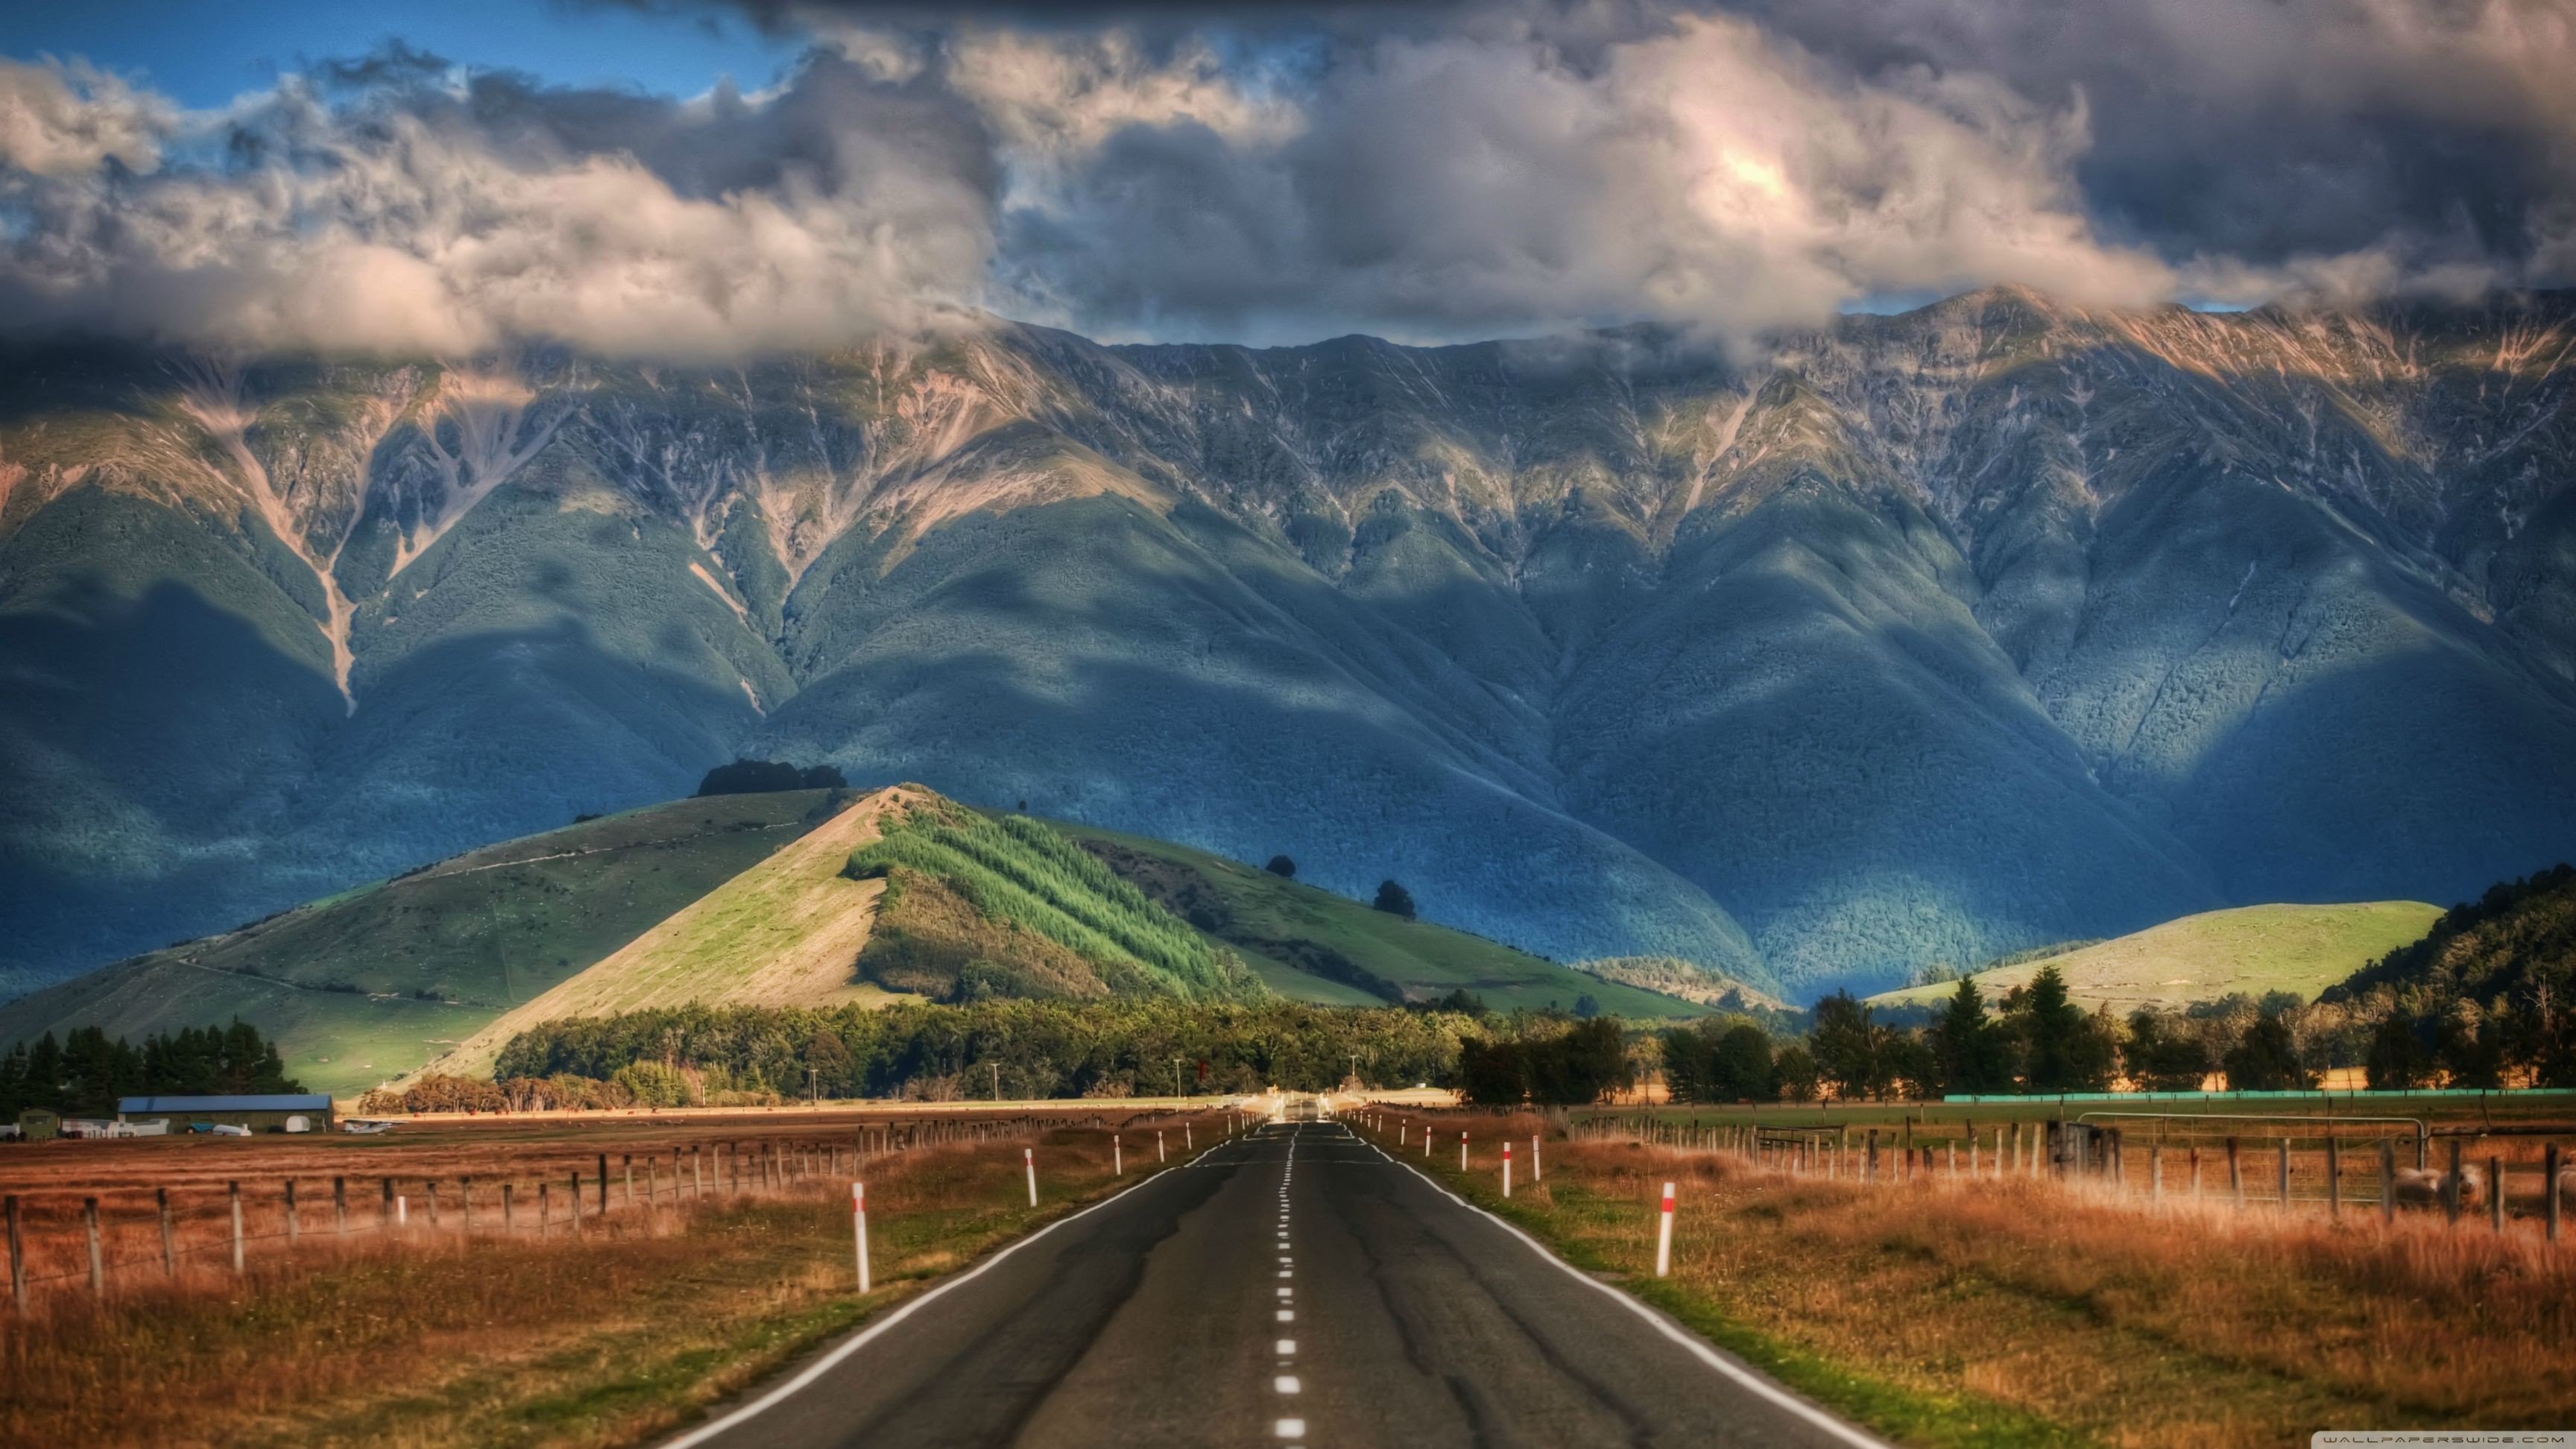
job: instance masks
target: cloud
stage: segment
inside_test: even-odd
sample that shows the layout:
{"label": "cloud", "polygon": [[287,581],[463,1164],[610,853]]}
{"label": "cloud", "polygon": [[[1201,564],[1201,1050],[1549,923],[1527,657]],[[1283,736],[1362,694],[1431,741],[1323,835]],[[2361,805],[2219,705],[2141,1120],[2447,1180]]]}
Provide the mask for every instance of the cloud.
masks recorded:
{"label": "cloud", "polygon": [[[512,76],[434,82],[410,67],[395,81],[368,78],[356,100],[338,101],[295,83],[233,112],[175,128],[172,163],[147,176],[106,167],[104,142],[82,169],[77,148],[59,139],[36,151],[48,170],[12,163],[0,260],[0,306],[21,328],[63,326],[241,348],[466,353],[537,339],[615,354],[702,357],[843,345],[881,330],[913,327],[977,294],[990,250],[997,178],[983,124],[968,105],[939,89],[883,84],[819,55],[785,92],[756,105],[722,94],[686,104],[611,93],[548,90]],[[54,126],[50,136],[102,135],[97,124]]]}
{"label": "cloud", "polygon": [[94,171],[111,158],[134,172],[148,172],[158,165],[161,144],[174,123],[176,110],[158,97],[132,89],[123,80],[82,64],[29,64],[0,57],[0,168],[42,177],[74,176]]}
{"label": "cloud", "polygon": [[1977,78],[1910,77],[1904,84],[1850,80],[1729,16],[1688,16],[1580,59],[1529,29],[1486,36],[1392,37],[1339,55],[1296,100],[1300,123],[1229,131],[1191,114],[1118,128],[1007,219],[1003,280],[1034,308],[1092,328],[1278,336],[1334,324],[1443,336],[1646,317],[1734,333],[1820,317],[1870,292],[2023,281],[2084,302],[2139,303],[2164,295],[2173,277],[2154,257],[2098,241],[2082,211],[2069,168],[2087,141],[2080,105],[2048,110]]}
{"label": "cloud", "polygon": [[231,346],[458,352],[550,339],[609,353],[703,357],[822,347],[984,308],[1109,336],[1297,340],[1350,329],[1443,340],[1649,318],[1725,339],[1816,320],[1857,301],[2016,281],[2080,304],[2468,293],[2576,277],[2576,2],[2556,0],[1430,0],[1417,4],[1024,3],[956,15],[920,5],[781,0],[735,7],[814,43],[807,60],[772,90],[675,99],[477,72],[399,44],[292,79],[219,113],[188,113],[134,83],[78,63],[0,62],[0,327],[81,328]]}

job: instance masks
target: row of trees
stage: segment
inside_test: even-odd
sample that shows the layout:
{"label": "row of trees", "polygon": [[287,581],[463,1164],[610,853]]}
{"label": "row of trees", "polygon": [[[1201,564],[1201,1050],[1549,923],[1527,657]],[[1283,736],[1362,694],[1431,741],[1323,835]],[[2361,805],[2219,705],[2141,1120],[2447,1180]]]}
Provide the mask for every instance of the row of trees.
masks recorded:
{"label": "row of trees", "polygon": [[1677,1099],[1704,1101],[2099,1092],[2121,1085],[2159,1092],[2197,1090],[2217,1079],[2234,1091],[2312,1089],[2329,1068],[2361,1067],[2372,1089],[2393,1090],[2438,1085],[2490,1089],[2514,1083],[2576,1087],[2576,1020],[2498,1003],[2488,1011],[2454,999],[2435,1011],[2416,1010],[2386,987],[2352,1000],[2309,1003],[2287,992],[2198,1003],[2178,1011],[2148,1008],[2120,1017],[2103,1008],[2088,1012],[2074,1002],[2058,969],[2046,967],[1991,1007],[1974,979],[1962,979],[1937,1015],[1921,1027],[1899,1027],[1843,992],[1818,1003],[1804,1041],[1782,1041],[1748,1019],[1715,1018],[1661,1034],[1662,1072]]}
{"label": "row of trees", "polygon": [[1522,1018],[1512,1033],[1460,1041],[1459,1088],[1468,1101],[1484,1105],[1512,1106],[1526,1100],[1542,1104],[1583,1104],[1599,1100],[1605,1093],[1633,1085],[1634,1075],[1624,1035],[1617,1022],[1596,1016],[1567,1025],[1551,1017]]}
{"label": "row of trees", "polygon": [[278,1050],[253,1027],[236,1019],[227,1027],[188,1028],[148,1036],[139,1048],[92,1025],[73,1029],[61,1042],[49,1031],[31,1046],[21,1042],[0,1056],[0,1120],[12,1120],[27,1108],[45,1108],[73,1115],[110,1115],[119,1097],[139,1095],[181,1095],[301,1092],[303,1087],[287,1075]]}
{"label": "row of trees", "polygon": [[1104,1096],[1331,1088],[1357,1067],[1370,1082],[1455,1082],[1462,1040],[1506,1033],[1509,1022],[1475,1014],[1471,1000],[1454,1003],[1461,1009],[1335,1008],[1284,1002],[1194,1003],[1145,998],[1092,1001],[998,999],[951,1006],[909,1003],[874,1010],[855,1006],[825,1009],[693,1006],[545,1023],[513,1039],[498,1058],[498,1078],[550,1079],[563,1074],[607,1083],[631,1065],[716,1074],[727,1090],[943,1100]]}

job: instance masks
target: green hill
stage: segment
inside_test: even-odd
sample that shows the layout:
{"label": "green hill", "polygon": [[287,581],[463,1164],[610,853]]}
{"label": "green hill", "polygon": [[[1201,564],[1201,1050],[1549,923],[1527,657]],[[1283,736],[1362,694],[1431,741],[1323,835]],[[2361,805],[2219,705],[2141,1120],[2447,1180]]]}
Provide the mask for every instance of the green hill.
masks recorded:
{"label": "green hill", "polygon": [[[2422,936],[2441,912],[2421,902],[2384,901],[2339,905],[2262,905],[2197,914],[2053,956],[2036,957],[1975,974],[1990,1000],[2011,987],[2027,983],[2043,965],[2055,965],[2065,977],[2075,999],[2088,1007],[2106,1003],[2121,1013],[2150,1002],[2168,1007],[2240,993],[2290,992],[2311,999],[2351,974],[2357,967]],[[1881,993],[1867,1000],[1885,1006],[1932,1004],[1950,995],[1956,987],[1942,982]]]}
{"label": "green hill", "polygon": [[2533,876],[2497,884],[2477,901],[2452,907],[2418,938],[2390,950],[2330,989],[2328,999],[2357,998],[2382,985],[2421,996],[2426,1007],[2463,999],[2484,1005],[2501,997],[2519,1003],[2546,1001],[2553,993],[2563,1002],[2576,975],[2576,867],[2563,863]]}
{"label": "green hill", "polygon": [[[1176,846],[974,811],[914,785],[869,792],[815,790],[680,800],[489,847],[303,906],[224,934],[121,962],[0,1008],[0,1044],[93,1023],[126,1038],[242,1017],[276,1039],[291,1071],[317,1089],[346,1094],[421,1071],[488,1072],[502,1044],[532,1023],[692,1004],[809,1007],[1022,997],[1248,1000],[1276,993],[1296,1000],[1354,1004],[1434,997],[1463,986],[1499,1007],[1570,1005],[1585,993],[1620,1015],[1685,1015],[1690,1004],[1592,978],[1466,934],[1403,919]],[[1192,921],[1169,909],[1168,887],[1186,877],[1205,898]],[[1158,863],[1141,881],[1132,861]]]}
{"label": "green hill", "polygon": [[371,883],[222,934],[126,960],[0,1007],[0,1044],[93,1023],[138,1042],[145,1034],[243,1017],[277,1040],[293,1072],[314,1089],[346,1094],[413,1070],[515,1006],[540,997],[829,818],[832,792],[818,790],[683,800],[630,811],[468,852],[399,877]]}
{"label": "green hill", "polygon": [[1375,1005],[1394,1000],[1430,1000],[1464,988],[1497,1009],[1573,1007],[1578,998],[1591,995],[1605,1013],[1638,1017],[1692,1016],[1702,1009],[1689,1002],[1603,979],[1467,933],[1375,910],[1365,904],[1213,854],[1158,840],[1070,824],[1058,826],[1139,891],[1201,931],[1241,952],[1248,967],[1272,990],[1292,999],[1330,1004]]}

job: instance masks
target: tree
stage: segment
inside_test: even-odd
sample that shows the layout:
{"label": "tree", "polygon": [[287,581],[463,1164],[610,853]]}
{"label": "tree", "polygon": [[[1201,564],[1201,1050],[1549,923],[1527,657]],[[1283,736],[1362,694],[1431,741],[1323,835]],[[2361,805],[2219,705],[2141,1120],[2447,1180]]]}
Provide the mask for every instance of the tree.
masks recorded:
{"label": "tree", "polygon": [[1981,991],[1972,977],[1961,977],[1931,1035],[1931,1044],[1944,1093],[1985,1094],[2008,1091],[2013,1083],[2006,1035],[1987,1015]]}
{"label": "tree", "polygon": [[2019,995],[2018,1014],[2028,1070],[2024,1088],[2033,1093],[2098,1092],[2108,1085],[2115,1049],[2107,1031],[2072,1002],[2069,989],[2057,965],[2043,966]]}
{"label": "tree", "polygon": [[695,795],[699,797],[812,789],[847,789],[847,780],[837,767],[822,764],[801,769],[791,763],[738,758],[728,764],[715,767],[705,774]]}
{"label": "tree", "polygon": [[2285,1015],[2277,1013],[2257,1017],[2236,1046],[2223,1055],[2222,1063],[2231,1091],[2279,1091],[2304,1089],[2314,1086],[2314,1078],[2301,1063]]}
{"label": "tree", "polygon": [[2405,1013],[2392,1010],[2373,1032],[2365,1062],[2365,1080],[2370,1091],[2411,1090],[2424,1085],[2433,1071],[2432,1055],[2424,1043],[2416,1022]]}
{"label": "tree", "polygon": [[1834,1086],[1836,1096],[1845,1098],[1882,1095],[1891,1079],[1883,1056],[1887,1032],[1873,1020],[1872,1008],[1852,997],[1847,990],[1840,990],[1817,1003],[1808,1045],[1820,1077]]}
{"label": "tree", "polygon": [[1267,872],[1286,879],[1293,879],[1298,868],[1292,858],[1285,854],[1275,854],[1264,867]]}
{"label": "tree", "polygon": [[2164,1013],[2144,1007],[2130,1016],[2130,1037],[2122,1055],[2127,1074],[2138,1086],[2154,1091],[2194,1091],[2200,1087],[2209,1070],[2206,1046],[2194,1032],[2180,1029]]}
{"label": "tree", "polygon": [[1596,998],[1587,993],[1578,993],[1571,1012],[1578,1019],[1590,1019],[1600,1015],[1600,1007]]}
{"label": "tree", "polygon": [[1410,893],[1401,885],[1392,879],[1382,880],[1377,892],[1373,905],[1376,910],[1396,915],[1408,920],[1416,919],[1416,905]]}
{"label": "tree", "polygon": [[1819,1077],[1813,1057],[1805,1047],[1793,1043],[1778,1052],[1773,1064],[1778,1093],[1782,1100],[1798,1102],[1812,1101],[1817,1097]]}
{"label": "tree", "polygon": [[1771,1099],[1777,1092],[1773,1052],[1769,1038],[1760,1027],[1748,1021],[1733,1024],[1715,1038],[1708,1055],[1707,1087],[1712,1101],[1761,1101]]}

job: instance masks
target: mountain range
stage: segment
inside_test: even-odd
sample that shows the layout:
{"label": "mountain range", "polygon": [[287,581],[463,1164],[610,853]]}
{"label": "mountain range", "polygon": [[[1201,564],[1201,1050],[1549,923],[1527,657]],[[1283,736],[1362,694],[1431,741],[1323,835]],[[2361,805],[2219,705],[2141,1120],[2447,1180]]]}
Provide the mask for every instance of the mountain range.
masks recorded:
{"label": "mountain range", "polygon": [[1793,998],[2250,902],[2460,898],[2576,845],[2576,294],[2238,313],[2084,311],[2006,287],[1729,349],[1649,328],[1423,349],[1354,336],[1302,347],[1112,345],[996,319],[819,354],[685,368],[538,350],[469,360],[209,356],[99,343],[16,344],[0,369],[0,996],[481,844],[676,795],[735,754],[837,765],[858,785],[924,779],[962,800],[1259,859],[1291,854],[1303,879],[1361,899],[1393,877],[1431,918],[1555,958],[1674,956]]}

